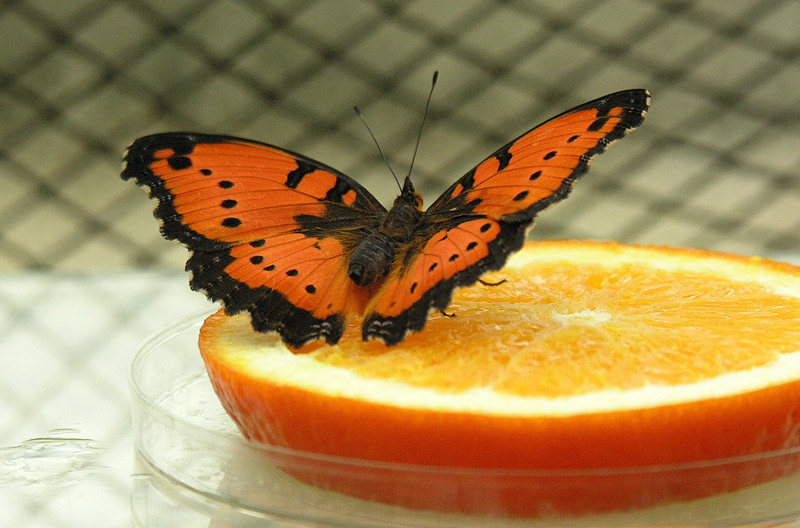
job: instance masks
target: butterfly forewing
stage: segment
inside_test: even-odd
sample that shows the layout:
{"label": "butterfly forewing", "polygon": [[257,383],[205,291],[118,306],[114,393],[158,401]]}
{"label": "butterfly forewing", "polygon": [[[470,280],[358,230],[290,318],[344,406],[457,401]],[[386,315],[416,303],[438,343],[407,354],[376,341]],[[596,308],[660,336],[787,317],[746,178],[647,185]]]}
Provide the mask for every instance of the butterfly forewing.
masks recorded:
{"label": "butterfly forewing", "polygon": [[649,104],[649,94],[644,90],[629,90],[611,94],[576,107],[539,125],[498,150],[457,181],[432,204],[427,212],[432,217],[460,214],[467,208],[473,213],[518,221],[531,220],[539,211],[566,197],[573,183],[588,170],[591,160],[628,132],[641,124]]}

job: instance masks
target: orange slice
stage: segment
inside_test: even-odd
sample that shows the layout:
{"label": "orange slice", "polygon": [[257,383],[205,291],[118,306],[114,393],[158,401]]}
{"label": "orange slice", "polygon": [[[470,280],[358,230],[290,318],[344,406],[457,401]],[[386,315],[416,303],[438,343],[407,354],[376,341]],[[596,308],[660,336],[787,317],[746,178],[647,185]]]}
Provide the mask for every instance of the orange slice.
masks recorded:
{"label": "orange slice", "polygon": [[[432,314],[425,329],[394,347],[359,340],[357,320],[337,346],[312,345],[298,351],[287,350],[276,336],[252,332],[248,316],[211,315],[201,329],[200,348],[210,379],[226,410],[249,440],[310,452],[387,463],[361,482],[294,471],[296,476],[322,486],[361,496],[415,507],[524,514],[542,511],[578,511],[627,508],[727,491],[784,475],[800,465],[800,400],[800,269],[788,265],[710,252],[583,242],[528,243],[501,271],[484,278],[488,281],[507,280],[499,286],[478,285],[458,291],[448,311],[456,317]],[[379,474],[384,467],[451,469],[401,490]],[[491,474],[495,499],[470,495],[470,485],[481,495]],[[552,476],[551,485],[526,486],[525,478]],[[442,491],[458,479],[458,499]],[[602,476],[603,486],[592,484]]]}

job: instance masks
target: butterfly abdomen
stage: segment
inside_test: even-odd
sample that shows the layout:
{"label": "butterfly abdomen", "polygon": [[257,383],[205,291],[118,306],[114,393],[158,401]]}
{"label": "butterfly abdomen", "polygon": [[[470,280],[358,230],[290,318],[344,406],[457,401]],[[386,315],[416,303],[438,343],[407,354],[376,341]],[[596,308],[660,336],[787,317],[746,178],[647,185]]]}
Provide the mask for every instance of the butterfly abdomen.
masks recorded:
{"label": "butterfly abdomen", "polygon": [[351,257],[348,272],[349,277],[355,284],[365,287],[370,285],[387,274],[395,256],[394,242],[384,233],[378,232],[367,236],[356,248]]}

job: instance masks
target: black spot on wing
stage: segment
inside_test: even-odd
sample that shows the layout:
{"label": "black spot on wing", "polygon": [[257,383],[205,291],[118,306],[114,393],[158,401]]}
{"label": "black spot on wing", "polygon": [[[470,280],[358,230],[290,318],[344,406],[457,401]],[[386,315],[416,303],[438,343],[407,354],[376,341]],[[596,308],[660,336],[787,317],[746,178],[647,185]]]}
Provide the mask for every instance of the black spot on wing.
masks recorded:
{"label": "black spot on wing", "polygon": [[298,160],[298,167],[289,173],[285,183],[287,187],[294,189],[299,185],[305,176],[315,171],[316,167],[308,163]]}
{"label": "black spot on wing", "polygon": [[602,117],[597,119],[592,123],[591,123],[587,129],[588,131],[595,132],[601,130],[605,125],[608,121],[608,117]]}
{"label": "black spot on wing", "polygon": [[474,188],[474,177],[477,167],[475,167],[465,174],[465,176],[461,178],[458,182],[462,187],[462,192]]}
{"label": "black spot on wing", "polygon": [[185,156],[172,156],[167,158],[167,162],[171,169],[176,171],[183,170],[187,169],[192,167],[192,162],[190,158]]}
{"label": "black spot on wing", "polygon": [[497,170],[500,171],[506,168],[509,164],[513,156],[509,151],[513,144],[512,143],[505,146],[496,152],[494,156],[497,160],[499,164]]}
{"label": "black spot on wing", "polygon": [[342,199],[345,194],[352,190],[352,187],[345,182],[342,178],[338,178],[336,183],[333,188],[330,189],[325,196],[325,200],[338,203],[342,203]]}

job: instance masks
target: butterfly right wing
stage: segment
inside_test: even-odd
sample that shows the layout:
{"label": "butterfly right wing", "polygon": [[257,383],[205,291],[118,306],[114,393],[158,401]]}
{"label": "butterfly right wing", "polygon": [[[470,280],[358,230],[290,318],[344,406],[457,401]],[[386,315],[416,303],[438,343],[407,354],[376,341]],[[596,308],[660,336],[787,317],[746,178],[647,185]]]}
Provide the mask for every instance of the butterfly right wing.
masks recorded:
{"label": "butterfly right wing", "polygon": [[167,132],[135,140],[127,152],[122,176],[150,189],[150,196],[159,201],[154,214],[161,221],[164,238],[179,240],[193,252],[186,266],[191,275],[191,287],[222,303],[228,315],[249,310],[254,328],[261,332],[276,330],[289,345],[298,346],[320,337],[333,344],[341,337],[345,315],[362,312],[372,291],[355,285],[347,275],[348,258],[360,241],[375,228],[386,210],[365,188],[343,174],[314,160],[265,144],[227,136]]}
{"label": "butterfly right wing", "polygon": [[649,105],[649,95],[646,90],[637,89],[613,93],[578,106],[540,124],[498,150],[453,184],[426,211],[414,238],[398,252],[397,262],[387,277],[382,288],[367,305],[363,333],[364,339],[377,338],[388,344],[398,343],[409,332],[422,330],[431,309],[443,310],[449,305],[454,288],[475,283],[484,272],[502,269],[509,255],[522,247],[526,233],[538,213],[567,196],[574,183],[587,171],[592,160],[616,141],[641,124]]}

